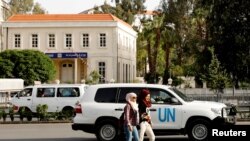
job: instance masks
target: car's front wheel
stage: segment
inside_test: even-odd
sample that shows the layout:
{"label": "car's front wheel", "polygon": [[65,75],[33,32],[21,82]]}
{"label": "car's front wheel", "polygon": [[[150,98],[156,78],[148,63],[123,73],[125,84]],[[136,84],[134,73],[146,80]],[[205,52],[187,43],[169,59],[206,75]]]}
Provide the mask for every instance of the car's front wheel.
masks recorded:
{"label": "car's front wheel", "polygon": [[197,119],[193,121],[189,124],[187,131],[188,131],[188,135],[191,140],[198,141],[204,141],[208,140],[210,132],[210,122],[204,119]]}
{"label": "car's front wheel", "polygon": [[96,123],[98,124],[96,130],[96,136],[99,141],[117,141],[118,135],[118,128],[114,121],[110,120],[103,120],[103,121]]}

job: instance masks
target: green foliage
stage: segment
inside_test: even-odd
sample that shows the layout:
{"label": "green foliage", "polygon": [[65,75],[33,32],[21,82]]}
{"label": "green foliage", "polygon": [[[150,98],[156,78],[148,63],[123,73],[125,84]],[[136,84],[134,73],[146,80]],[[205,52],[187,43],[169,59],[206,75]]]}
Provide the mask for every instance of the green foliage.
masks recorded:
{"label": "green foliage", "polygon": [[39,3],[35,3],[34,5],[34,0],[10,0],[9,3],[11,9],[11,13],[14,14],[27,14],[31,13],[36,14],[44,14],[45,12],[45,11],[41,6]]}
{"label": "green foliage", "polygon": [[212,59],[210,64],[208,68],[208,71],[206,76],[204,76],[204,80],[208,83],[208,87],[214,91],[216,93],[220,92],[221,91],[229,85],[229,79],[228,75],[224,69],[220,66],[220,63],[216,56],[215,56],[213,48],[210,48],[211,56],[212,54]]}
{"label": "green foliage", "polygon": [[19,117],[22,122],[25,115],[25,107],[20,107],[18,113],[19,113]]}
{"label": "green foliage", "polygon": [[14,111],[14,107],[10,107],[9,110],[9,114],[11,121],[14,121],[14,113],[15,115]]}
{"label": "green foliage", "polygon": [[6,114],[5,109],[3,109],[2,114],[3,120],[5,121],[7,116],[7,112]]}
{"label": "green foliage", "polygon": [[218,0],[214,1],[208,0],[202,0],[200,7],[204,7],[209,10],[206,22],[208,26],[208,30],[209,36],[207,43],[215,48],[215,53],[216,53],[221,64],[225,68],[228,73],[232,75],[233,81],[236,85],[236,87],[239,87],[239,82],[250,82],[250,72],[249,74],[250,63],[249,42],[250,38],[249,33],[250,35],[249,22],[249,13],[250,1],[229,0]]}
{"label": "green foliage", "polygon": [[172,86],[177,86],[185,82],[184,81],[184,80],[180,78],[173,76],[172,79]]}
{"label": "green foliage", "polygon": [[46,120],[47,118],[47,113],[48,115],[47,109],[48,111],[48,105],[46,104],[38,104],[36,108],[37,115],[40,121],[41,120]]}
{"label": "green foliage", "polygon": [[174,66],[173,66],[171,70],[172,75],[171,73],[171,75],[176,76],[183,76],[184,72],[183,71],[183,67],[182,67],[178,65]]}
{"label": "green foliage", "polygon": [[45,14],[46,13],[44,8],[42,8],[42,7],[39,3],[35,3],[35,5],[33,7],[32,13],[35,14]]}
{"label": "green foliage", "polygon": [[31,85],[36,81],[41,81],[42,83],[47,82],[54,79],[56,71],[55,67],[52,60],[42,52],[33,50],[7,50],[0,53],[0,77],[3,78],[20,78],[24,79],[25,86],[26,85]]}
{"label": "green foliage", "polygon": [[[99,7],[95,7],[94,10],[95,10],[94,13],[110,13],[116,16],[126,22],[130,24],[132,24],[132,23],[134,19],[134,15],[143,11],[146,8],[143,5],[144,1],[140,0],[132,0],[134,1],[128,0],[122,0],[121,2],[119,1],[115,1],[115,5],[117,6],[113,7],[111,6],[105,1],[103,5]],[[110,0],[112,1],[114,0]]]}
{"label": "green foliage", "polygon": [[33,0],[10,0],[9,5],[10,3],[11,10],[13,14],[24,14],[32,10],[33,2]]}
{"label": "green foliage", "polygon": [[10,78],[14,77],[12,73],[12,71],[14,67],[15,64],[10,60],[6,59],[3,59],[0,55],[0,69],[1,67],[0,72],[1,78]]}
{"label": "green foliage", "polygon": [[97,84],[99,82],[99,78],[102,76],[95,70],[91,72],[89,77],[86,81],[87,84]]}
{"label": "green foliage", "polygon": [[144,76],[144,80],[149,84],[154,84],[158,83],[160,79],[159,74],[148,73]]}

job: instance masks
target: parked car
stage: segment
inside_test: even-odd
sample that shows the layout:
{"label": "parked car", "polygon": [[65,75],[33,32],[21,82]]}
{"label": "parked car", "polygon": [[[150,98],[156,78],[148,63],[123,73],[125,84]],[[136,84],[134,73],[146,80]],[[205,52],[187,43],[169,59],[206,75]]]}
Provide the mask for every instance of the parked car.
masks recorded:
{"label": "parked car", "polygon": [[164,135],[187,134],[191,140],[203,140],[208,139],[211,125],[221,123],[226,123],[235,124],[235,114],[231,108],[222,103],[203,101],[195,101],[189,98],[176,89],[164,85],[148,84],[99,84],[97,85],[93,85],[88,87],[82,99],[75,108],[76,115],[73,120],[72,129],[75,130],[81,130],[90,133],[94,133],[99,141],[115,141],[119,140],[120,131],[119,128],[119,118],[123,111],[126,102],[125,97],[127,93],[132,92],[139,94],[140,91],[145,88],[149,90],[151,95],[152,107],[150,108],[153,127],[155,135]]}
{"label": "parked car", "polygon": [[58,112],[69,113],[74,114],[74,109],[75,105],[81,98],[84,94],[85,90],[87,86],[83,84],[40,84],[42,85],[38,85],[30,86],[26,87],[13,97],[10,102],[15,107],[15,111],[17,111],[17,113],[22,106],[23,109],[24,107],[26,112],[31,112],[35,115],[37,111],[36,110],[38,105],[47,105],[48,107],[48,112]]}

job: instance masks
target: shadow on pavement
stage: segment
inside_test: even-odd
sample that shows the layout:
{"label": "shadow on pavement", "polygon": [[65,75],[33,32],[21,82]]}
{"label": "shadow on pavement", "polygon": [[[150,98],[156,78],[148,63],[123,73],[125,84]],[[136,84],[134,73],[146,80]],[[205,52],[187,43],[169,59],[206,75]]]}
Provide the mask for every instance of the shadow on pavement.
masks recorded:
{"label": "shadow on pavement", "polygon": [[90,138],[50,138],[36,139],[32,138],[34,139],[0,139],[0,141],[97,141],[96,139]]}
{"label": "shadow on pavement", "polygon": [[[32,138],[34,139],[0,139],[0,141],[97,141],[97,139],[89,138],[50,138],[36,139]],[[156,139],[156,141],[167,141],[165,140],[172,141],[186,141],[189,139],[185,138],[176,138],[166,137],[168,138],[164,138]],[[143,140],[146,141],[150,141],[147,139]]]}

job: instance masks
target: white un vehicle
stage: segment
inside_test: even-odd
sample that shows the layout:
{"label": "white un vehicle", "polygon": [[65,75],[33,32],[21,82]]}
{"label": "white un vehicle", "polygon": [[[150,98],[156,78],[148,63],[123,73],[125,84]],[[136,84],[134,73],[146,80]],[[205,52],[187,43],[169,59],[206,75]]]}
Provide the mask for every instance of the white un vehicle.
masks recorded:
{"label": "white un vehicle", "polygon": [[61,112],[73,115],[74,113],[74,109],[75,105],[80,99],[83,95],[85,90],[86,85],[82,84],[40,84],[42,85],[27,86],[11,99],[10,102],[15,108],[15,110],[18,112],[22,106],[24,108],[26,112],[32,112],[34,116],[36,113],[36,109],[39,104],[44,105],[45,103],[48,107],[48,112]]}
{"label": "white un vehicle", "polygon": [[99,141],[118,141],[120,136],[118,127],[119,118],[123,111],[125,104],[125,97],[128,92],[135,92],[137,95],[143,88],[149,89],[151,96],[152,106],[150,110],[153,124],[153,128],[155,135],[177,135],[175,134],[183,135],[187,134],[191,140],[207,140],[211,131],[211,126],[214,124],[235,123],[235,113],[233,109],[222,103],[203,101],[193,101],[176,89],[163,85],[143,84],[100,84],[98,85],[92,85],[88,87],[82,99],[75,109],[76,115],[73,120],[72,129],[75,130],[81,130],[90,133],[94,133]]}

